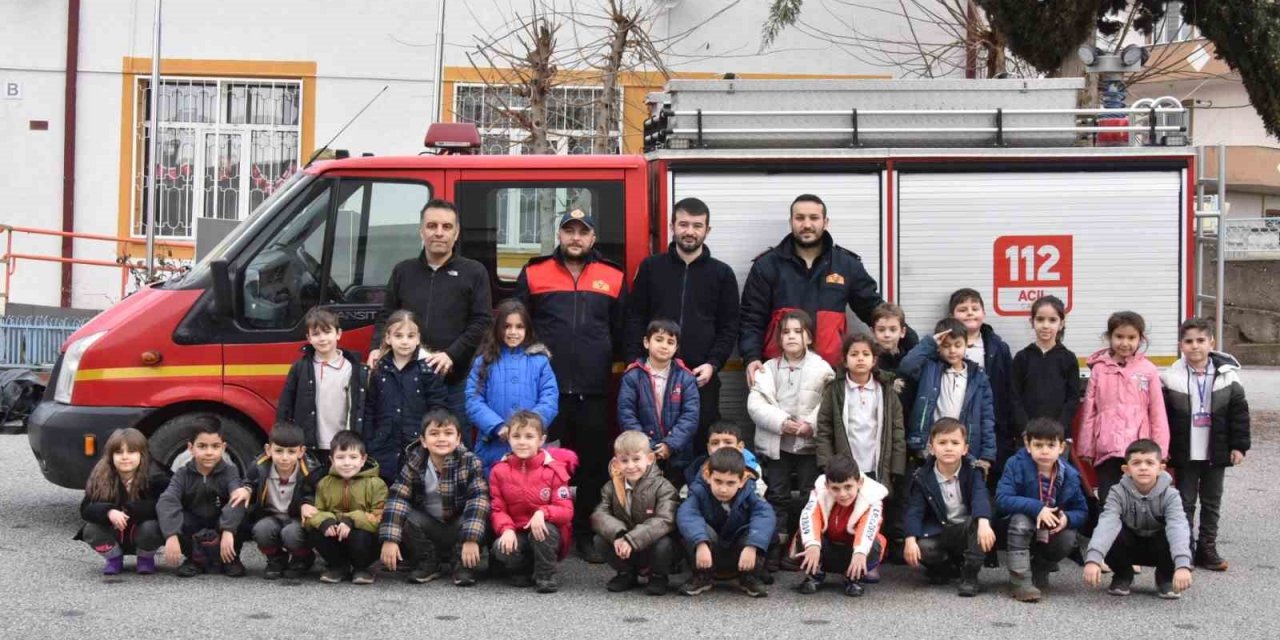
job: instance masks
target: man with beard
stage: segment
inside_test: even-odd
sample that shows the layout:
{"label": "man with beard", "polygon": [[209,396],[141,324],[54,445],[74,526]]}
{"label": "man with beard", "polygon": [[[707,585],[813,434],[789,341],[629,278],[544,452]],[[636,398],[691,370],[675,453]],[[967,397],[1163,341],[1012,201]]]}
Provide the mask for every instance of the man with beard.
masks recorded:
{"label": "man with beard", "polygon": [[859,256],[835,244],[827,230],[829,223],[825,203],[816,195],[802,194],[793,201],[790,210],[790,234],[777,245],[756,257],[743,290],[741,304],[740,353],[747,368],[748,384],[754,384],[755,375],[765,361],[778,356],[777,323],[781,315],[792,309],[803,309],[814,319],[816,325],[811,348],[835,368],[842,363],[841,341],[847,327],[846,304],[864,322],[869,322],[872,311],[883,302],[874,279],[867,273]]}
{"label": "man with beard", "polygon": [[671,224],[672,240],[666,252],[648,257],[641,263],[629,294],[626,327],[626,362],[644,357],[642,339],[650,320],[665,319],[677,322],[681,331],[677,355],[697,378],[700,394],[699,428],[694,437],[695,456],[705,455],[709,425],[719,420],[719,371],[729,359],[737,340],[739,305],[736,276],[730,266],[712,257],[704,242],[711,229],[707,204],[696,198],[685,198],[675,204]]}
{"label": "man with beard", "polygon": [[621,344],[625,279],[623,268],[604,259],[594,248],[597,237],[594,216],[575,208],[561,217],[558,234],[559,245],[552,254],[531,259],[517,279],[516,297],[528,307],[537,338],[548,347],[559,388],[559,412],[548,431],[547,441],[561,440],[562,445],[577,453],[580,463],[574,478],[577,489],[573,526],[580,554],[591,563],[604,562],[594,547],[589,519],[608,476],[608,464],[613,454],[609,423],[609,393],[613,387],[611,375],[616,346]]}

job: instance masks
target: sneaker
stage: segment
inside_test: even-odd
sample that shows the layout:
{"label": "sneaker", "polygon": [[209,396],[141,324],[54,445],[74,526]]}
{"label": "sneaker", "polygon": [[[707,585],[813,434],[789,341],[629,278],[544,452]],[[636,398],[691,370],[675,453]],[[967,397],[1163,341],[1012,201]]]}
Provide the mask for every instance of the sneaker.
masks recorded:
{"label": "sneaker", "polygon": [[580,537],[577,543],[577,550],[581,558],[590,564],[604,564],[604,558],[596,548],[591,538],[587,537]]}
{"label": "sneaker", "polygon": [[798,583],[795,587],[795,591],[801,594],[808,595],[816,593],[819,589],[821,582],[815,577],[811,575],[806,575],[802,582]]}
{"label": "sneaker", "polygon": [[646,594],[652,596],[662,596],[666,594],[669,588],[669,578],[665,575],[660,576],[654,575],[650,577],[645,589]]}
{"label": "sneaker", "polygon": [[781,571],[792,572],[798,572],[800,569],[800,559],[787,555],[782,557],[779,563],[779,568]]}
{"label": "sneaker", "polygon": [[695,596],[710,590],[714,585],[714,581],[710,572],[702,571],[694,571],[690,578],[679,588],[680,592],[688,596]]}
{"label": "sneaker", "polygon": [[627,571],[620,571],[611,579],[607,582],[606,587],[609,592],[624,592],[630,590],[638,584],[634,573]]}
{"label": "sneaker", "polygon": [[739,578],[739,587],[748,597],[758,598],[767,596],[767,590],[761,578],[753,572],[749,572],[742,574]]}
{"label": "sneaker", "polygon": [[373,584],[375,580],[373,573],[367,569],[354,571],[352,577],[352,584],[365,585]]}
{"label": "sneaker", "polygon": [[123,555],[118,555],[106,559],[105,564],[102,571],[103,575],[118,575],[124,570],[124,559]]}
{"label": "sneaker", "polygon": [[528,588],[535,585],[533,577],[529,574],[525,573],[518,573],[510,576],[510,584],[515,587],[520,588]]}
{"label": "sneaker", "polygon": [[1181,593],[1175,591],[1171,582],[1157,584],[1157,593],[1159,598],[1169,600],[1176,600],[1182,598]]}
{"label": "sneaker", "polygon": [[178,577],[185,578],[193,577],[200,574],[204,573],[204,568],[196,563],[191,559],[187,557],[178,568],[175,573]]}
{"label": "sneaker", "polygon": [[1113,577],[1109,587],[1108,586],[1107,593],[1114,596],[1127,596],[1131,594],[1132,579],[1123,579],[1119,577]]}
{"label": "sneaker", "polygon": [[319,578],[322,583],[335,584],[343,582],[348,576],[346,569],[342,568],[330,568],[321,573],[320,578]]}
{"label": "sneaker", "polygon": [[154,555],[139,555],[137,558],[135,570],[137,574],[146,575],[155,573],[156,567],[155,559]]}
{"label": "sneaker", "polygon": [[283,577],[287,579],[297,579],[308,573],[314,562],[314,556],[308,555],[306,556],[292,555],[289,559],[286,567],[283,572]]}
{"label": "sneaker", "polygon": [[558,590],[558,584],[554,577],[555,576],[545,576],[543,577],[538,577],[534,579],[536,593],[543,594],[547,594],[556,593]]}
{"label": "sneaker", "polygon": [[476,580],[474,571],[463,567],[458,567],[453,574],[453,584],[458,587],[470,587],[476,585]]}
{"label": "sneaker", "polygon": [[861,581],[862,582],[868,584],[878,584],[881,580],[881,575],[879,569],[879,565],[867,571]]}
{"label": "sneaker", "polygon": [[853,580],[846,580],[843,587],[844,595],[851,597],[862,597],[865,593],[865,588],[861,582]]}
{"label": "sneaker", "polygon": [[281,578],[289,562],[288,554],[281,553],[269,556],[264,572],[264,578],[267,580],[275,580]]}
{"label": "sneaker", "polygon": [[223,564],[223,571],[226,576],[236,578],[245,576],[247,572],[246,569],[240,560],[237,558],[229,562]]}

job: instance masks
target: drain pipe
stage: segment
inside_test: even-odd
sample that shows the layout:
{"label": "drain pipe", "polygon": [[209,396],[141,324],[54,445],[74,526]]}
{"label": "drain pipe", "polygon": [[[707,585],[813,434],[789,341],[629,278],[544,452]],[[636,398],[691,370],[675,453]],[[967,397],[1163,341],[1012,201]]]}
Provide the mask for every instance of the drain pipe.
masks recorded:
{"label": "drain pipe", "polygon": [[[66,47],[64,89],[63,189],[62,196],[62,231],[68,233],[75,232],[75,210],[74,206],[76,165],[76,127],[78,62],[80,19],[80,0],[69,0],[67,16],[67,38]],[[64,261],[61,266],[60,307],[71,308],[73,264]],[[74,256],[74,238],[65,235],[61,242],[61,258],[68,260]]]}

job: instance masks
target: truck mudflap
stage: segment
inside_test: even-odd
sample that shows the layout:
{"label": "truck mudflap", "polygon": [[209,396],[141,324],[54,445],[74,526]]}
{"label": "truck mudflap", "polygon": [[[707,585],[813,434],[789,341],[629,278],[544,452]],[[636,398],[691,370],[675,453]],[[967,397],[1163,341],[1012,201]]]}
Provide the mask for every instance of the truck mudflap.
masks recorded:
{"label": "truck mudflap", "polygon": [[[155,409],[143,407],[107,407],[66,405],[46,399],[38,405],[28,420],[28,441],[42,473],[48,481],[66,488],[83,489],[91,470],[101,454],[109,437],[115,430],[135,426]],[[86,443],[86,436],[93,436],[93,445],[91,453]]]}

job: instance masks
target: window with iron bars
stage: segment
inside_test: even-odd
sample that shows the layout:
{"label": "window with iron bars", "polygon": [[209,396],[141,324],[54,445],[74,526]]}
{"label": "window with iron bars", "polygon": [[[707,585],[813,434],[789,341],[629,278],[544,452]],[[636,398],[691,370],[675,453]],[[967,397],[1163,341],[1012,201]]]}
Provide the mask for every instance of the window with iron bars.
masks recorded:
{"label": "window with iron bars", "polygon": [[[526,141],[530,134],[515,123],[509,112],[528,108],[528,98],[519,95],[513,87],[477,84],[459,84],[455,86],[454,112],[456,121],[475,123],[481,135],[484,153],[494,155],[518,155],[528,153]],[[598,87],[564,86],[553,89],[548,101],[548,137],[556,154],[591,154],[598,114],[596,106],[603,90]],[[508,189],[498,193],[498,246],[505,248],[520,248],[536,250],[543,245],[541,234],[543,225],[539,224],[539,195],[537,189]],[[611,154],[621,153],[621,132],[616,125],[609,133],[608,150]],[[617,113],[622,114],[621,102],[617,107]],[[563,200],[573,195],[565,192]]]}
{"label": "window with iron bars", "polygon": [[163,77],[160,83],[157,160],[149,160],[150,79],[140,79],[135,95],[137,99],[134,145],[134,187],[132,231],[138,236],[146,233],[147,178],[153,169],[157,177],[156,237],[186,239],[194,238],[196,217],[238,220],[243,219],[301,166],[301,81]]}

